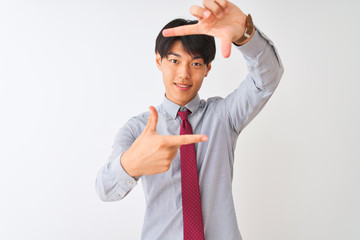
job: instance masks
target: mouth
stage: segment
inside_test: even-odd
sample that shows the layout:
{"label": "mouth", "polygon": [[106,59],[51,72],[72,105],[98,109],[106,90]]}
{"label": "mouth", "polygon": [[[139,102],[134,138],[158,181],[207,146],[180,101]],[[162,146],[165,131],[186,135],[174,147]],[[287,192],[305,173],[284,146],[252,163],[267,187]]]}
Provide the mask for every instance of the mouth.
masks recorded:
{"label": "mouth", "polygon": [[178,89],[182,90],[186,90],[190,88],[192,85],[188,84],[184,84],[174,83],[176,87],[177,85]]}

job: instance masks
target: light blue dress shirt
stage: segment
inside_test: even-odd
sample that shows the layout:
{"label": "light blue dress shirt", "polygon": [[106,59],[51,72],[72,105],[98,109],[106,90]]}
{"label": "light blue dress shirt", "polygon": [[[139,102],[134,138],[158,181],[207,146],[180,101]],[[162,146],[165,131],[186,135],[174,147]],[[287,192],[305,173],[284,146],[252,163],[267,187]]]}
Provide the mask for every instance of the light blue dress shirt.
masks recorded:
{"label": "light blue dress shirt", "polygon": [[[192,112],[188,118],[192,126],[194,134],[207,134],[209,141],[195,144],[196,150],[205,234],[205,240],[240,240],[241,236],[237,223],[232,192],[234,153],[238,136],[248,123],[258,114],[275,90],[283,73],[283,68],[279,57],[272,43],[264,34],[257,30],[254,36],[247,44],[237,47],[243,54],[247,62],[249,73],[240,86],[225,98],[215,97],[201,101],[198,95],[185,106]],[[181,180],[180,159],[179,152],[174,159],[169,170],[161,174],[140,176],[146,200],[146,209],[142,234],[142,240],[172,240],[183,239],[183,225],[181,191]],[[138,179],[131,177],[125,172],[120,163],[120,157],[143,131],[148,121],[149,113],[148,111],[130,119],[119,131],[114,142],[112,153],[108,161],[98,173],[96,181],[96,189],[100,198],[105,201],[116,201],[125,197],[137,184]],[[170,101],[165,97],[163,103],[157,107],[158,116],[157,133],[164,135],[179,135],[181,120],[177,113],[180,106]]]}

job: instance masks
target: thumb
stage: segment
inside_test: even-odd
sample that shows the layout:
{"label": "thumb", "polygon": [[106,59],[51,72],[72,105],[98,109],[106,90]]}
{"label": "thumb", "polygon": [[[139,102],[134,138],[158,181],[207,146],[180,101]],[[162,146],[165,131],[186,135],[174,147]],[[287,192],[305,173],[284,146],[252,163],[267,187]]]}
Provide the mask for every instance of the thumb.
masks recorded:
{"label": "thumb", "polygon": [[231,52],[231,48],[232,42],[228,40],[221,40],[221,49],[223,57],[227,58],[229,57]]}
{"label": "thumb", "polygon": [[156,110],[153,106],[151,106],[149,107],[150,113],[147,124],[145,128],[145,131],[156,132],[156,128],[158,120],[158,114]]}

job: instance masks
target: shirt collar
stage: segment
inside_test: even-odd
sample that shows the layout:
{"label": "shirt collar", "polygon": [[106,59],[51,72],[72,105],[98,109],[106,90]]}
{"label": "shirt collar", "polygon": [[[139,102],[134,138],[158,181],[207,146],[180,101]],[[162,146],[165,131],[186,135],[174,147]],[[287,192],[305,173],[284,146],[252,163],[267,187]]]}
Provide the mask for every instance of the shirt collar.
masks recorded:
{"label": "shirt collar", "polygon": [[[177,116],[177,112],[179,111],[179,109],[181,106],[171,101],[164,96],[163,103],[164,104],[162,104],[166,112],[170,114],[170,115],[174,120]],[[193,113],[194,113],[199,109],[200,101],[199,95],[197,94],[190,102],[185,105],[185,107],[191,111]]]}

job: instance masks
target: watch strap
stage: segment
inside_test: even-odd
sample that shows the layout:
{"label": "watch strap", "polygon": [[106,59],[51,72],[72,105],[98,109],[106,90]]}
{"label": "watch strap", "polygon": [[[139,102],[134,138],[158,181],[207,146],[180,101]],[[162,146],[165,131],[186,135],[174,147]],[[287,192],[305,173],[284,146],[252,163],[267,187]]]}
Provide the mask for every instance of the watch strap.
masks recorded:
{"label": "watch strap", "polygon": [[[248,14],[246,19],[245,30],[243,36],[236,42],[240,42],[242,43],[244,42],[251,37],[251,35],[253,32],[254,31],[254,27],[251,15],[249,14]],[[239,46],[242,45],[241,43],[240,45],[235,43],[234,44]]]}

